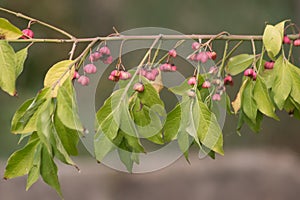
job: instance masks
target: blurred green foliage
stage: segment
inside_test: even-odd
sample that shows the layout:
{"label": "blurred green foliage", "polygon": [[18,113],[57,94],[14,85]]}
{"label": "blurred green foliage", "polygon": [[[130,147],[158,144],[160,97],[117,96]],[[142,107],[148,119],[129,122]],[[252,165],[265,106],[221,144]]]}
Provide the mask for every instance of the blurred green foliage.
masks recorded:
{"label": "blurred green foliage", "polygon": [[[112,27],[115,26],[119,32],[138,27],[163,27],[173,29],[185,33],[213,34],[223,31],[227,31],[234,34],[261,34],[266,22],[275,23],[285,19],[291,19],[300,25],[300,0],[281,1],[277,0],[255,0],[249,1],[229,0],[225,1],[215,0],[168,0],[164,1],[158,0],[145,1],[131,0],[87,0],[83,1],[59,0],[42,0],[38,1],[30,0],[25,1],[9,0],[2,0],[0,6],[29,15],[62,28],[78,37],[90,37],[99,35],[104,36],[113,32]],[[30,56],[26,62],[25,69],[17,83],[19,98],[11,97],[0,91],[0,156],[6,157],[17,148],[17,136],[10,134],[10,121],[14,112],[24,100],[34,95],[42,86],[44,76],[48,68],[58,61],[67,58],[71,47],[70,44],[36,44],[30,48]],[[291,148],[299,152],[298,141],[299,122],[285,114],[281,114],[281,122],[276,122],[270,119],[264,121],[262,134],[258,135],[251,133],[246,128],[241,132],[247,135],[239,138],[235,133],[236,117],[228,117],[224,130],[225,140],[225,148],[235,144],[244,145],[264,145],[268,144],[275,145],[275,148]],[[32,27],[37,37],[50,38],[62,37],[58,34],[37,24]],[[0,17],[5,17],[22,29],[28,25],[26,21],[4,13],[0,13]],[[77,53],[84,47],[79,45]],[[232,94],[237,88],[229,89]],[[22,46],[16,45],[16,49]],[[221,47],[217,46],[217,50]]]}

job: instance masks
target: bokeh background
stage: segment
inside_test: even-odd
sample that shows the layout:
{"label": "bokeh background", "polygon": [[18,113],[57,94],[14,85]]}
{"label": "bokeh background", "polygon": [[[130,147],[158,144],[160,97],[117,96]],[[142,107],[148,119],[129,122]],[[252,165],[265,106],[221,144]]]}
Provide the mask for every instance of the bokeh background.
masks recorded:
{"label": "bokeh background", "polygon": [[[288,194],[288,199],[297,199],[299,192],[295,189],[300,187],[299,169],[300,147],[300,126],[298,121],[284,113],[279,112],[280,122],[269,119],[264,120],[262,130],[259,134],[254,134],[246,127],[241,130],[242,138],[235,133],[237,117],[231,116],[227,117],[224,129],[225,147],[225,157],[212,161],[208,159],[202,160],[192,159],[192,166],[187,165],[182,158],[170,167],[158,172],[144,175],[128,175],[114,171],[102,166],[98,166],[80,144],[81,155],[78,159],[78,164],[83,166],[81,175],[67,171],[72,169],[63,167],[61,173],[62,187],[67,199],[134,199],[138,198],[177,199],[280,199]],[[104,36],[113,32],[113,25],[119,32],[138,27],[162,27],[176,30],[183,33],[214,34],[225,31],[235,34],[262,34],[265,23],[276,23],[285,19],[290,19],[300,26],[300,0],[255,0],[249,1],[229,0],[225,1],[213,0],[164,0],[139,1],[135,0],[96,0],[74,1],[69,0],[33,1],[1,0],[0,6],[29,15],[62,28],[78,37]],[[17,82],[19,97],[10,97],[0,90],[0,175],[2,176],[5,162],[11,153],[17,149],[18,136],[10,134],[10,121],[15,111],[25,99],[32,97],[42,86],[44,76],[49,67],[58,61],[67,58],[70,50],[70,44],[36,44],[30,48],[30,53],[23,73]],[[34,186],[29,192],[25,193],[24,178],[6,182],[0,181],[0,199],[17,199],[18,195],[22,195],[23,199],[35,199],[44,195],[43,199],[58,199],[57,195],[41,182]],[[62,36],[52,31],[35,24],[32,28],[37,38],[56,38]],[[0,17],[5,17],[22,29],[27,26],[27,22],[22,19],[0,12]],[[244,52],[249,52],[249,44],[245,44],[239,51]],[[234,87],[228,90],[229,94],[233,97],[238,88]],[[215,51],[223,51],[218,45]],[[84,47],[79,45],[77,53]]]}

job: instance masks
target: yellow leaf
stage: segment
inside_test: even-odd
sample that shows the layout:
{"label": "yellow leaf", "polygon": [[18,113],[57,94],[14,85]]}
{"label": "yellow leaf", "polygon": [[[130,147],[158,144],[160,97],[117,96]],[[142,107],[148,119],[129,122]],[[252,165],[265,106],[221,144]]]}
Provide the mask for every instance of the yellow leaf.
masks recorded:
{"label": "yellow leaf", "polygon": [[64,83],[67,78],[72,78],[74,74],[75,70],[74,65],[74,61],[70,60],[63,60],[53,65],[48,71],[45,77],[44,82],[44,87],[50,87],[52,90],[52,97],[56,97],[57,96],[57,92],[60,86]]}
{"label": "yellow leaf", "polygon": [[248,81],[248,79],[246,79],[243,83],[234,101],[231,103],[235,114],[238,114],[236,113],[240,110],[241,106],[241,96]]}

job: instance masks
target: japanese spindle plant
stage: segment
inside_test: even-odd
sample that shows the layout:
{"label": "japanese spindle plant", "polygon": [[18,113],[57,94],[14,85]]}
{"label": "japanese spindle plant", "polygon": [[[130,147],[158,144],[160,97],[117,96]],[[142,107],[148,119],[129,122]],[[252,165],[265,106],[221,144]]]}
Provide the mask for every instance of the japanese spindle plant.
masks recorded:
{"label": "japanese spindle plant", "polygon": [[[163,145],[175,140],[188,161],[189,146],[194,145],[211,157],[215,158],[215,153],[224,155],[222,131],[212,106],[224,99],[227,101],[227,112],[238,116],[238,132],[245,123],[255,132],[259,132],[263,117],[269,117],[279,121],[276,111],[283,110],[300,119],[300,70],[293,62],[293,49],[300,45],[299,28],[288,19],[275,25],[267,24],[262,35],[232,35],[226,32],[215,35],[185,35],[185,38],[194,40],[190,48],[190,54],[184,59],[197,66],[192,74],[181,85],[168,89],[180,97],[180,101],[169,113],[165,113],[164,103],[160,97],[162,87],[161,73],[174,73],[182,67],[175,65],[179,49],[186,40],[180,35],[144,35],[126,36],[116,32],[106,37],[77,38],[61,29],[30,17],[0,7],[0,11],[12,14],[26,20],[27,27],[21,30],[6,19],[0,17],[0,88],[11,96],[17,96],[16,79],[21,75],[30,47],[37,43],[66,42],[73,44],[68,59],[62,60],[50,67],[44,78],[44,84],[34,97],[24,102],[14,114],[11,124],[11,133],[21,135],[20,140],[27,140],[27,144],[12,154],[7,162],[4,178],[8,179],[28,175],[26,189],[30,188],[40,177],[62,196],[57,174],[58,170],[55,161],[59,161],[78,168],[71,157],[78,155],[77,144],[86,133],[84,126],[80,120],[76,100],[75,82],[87,88],[90,83],[90,76],[97,72],[96,61],[109,65],[118,60],[106,81],[115,81],[118,87],[103,104],[96,114],[94,145],[96,159],[100,162],[113,150],[117,150],[120,158],[130,173],[134,164],[139,164],[139,154],[147,153],[147,149],[143,144],[144,139],[157,145]],[[154,41],[136,68],[126,69],[121,57],[112,58],[109,41],[122,41],[120,52],[126,41],[136,39]],[[67,37],[56,39],[35,38],[31,26],[46,26]],[[243,73],[240,88],[234,99],[230,99],[225,92],[226,88],[233,85],[233,77]],[[178,41],[168,52],[160,51],[160,43],[171,38]],[[252,47],[251,54],[236,54],[235,52],[243,42],[250,42]],[[212,47],[215,40],[224,41],[224,51],[217,54]],[[75,58],[75,52],[77,43],[87,43],[86,48]],[[12,48],[14,43],[22,43],[27,46],[21,49]],[[262,47],[260,51],[256,50],[257,42]]]}

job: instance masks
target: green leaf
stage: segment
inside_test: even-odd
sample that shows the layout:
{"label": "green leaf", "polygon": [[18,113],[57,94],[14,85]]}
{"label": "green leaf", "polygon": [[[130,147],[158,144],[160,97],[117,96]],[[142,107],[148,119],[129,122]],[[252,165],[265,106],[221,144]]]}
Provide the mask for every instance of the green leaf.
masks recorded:
{"label": "green leaf", "polygon": [[45,183],[46,183],[56,190],[58,194],[62,197],[62,193],[61,191],[59,182],[57,174],[57,167],[53,160],[53,157],[50,155],[48,149],[47,151],[47,147],[43,146],[42,148],[41,157],[41,161],[40,172],[41,176]]}
{"label": "green leaf", "polygon": [[107,138],[107,136],[100,131],[95,134],[94,139],[95,156],[97,160],[97,161],[101,162],[105,157],[105,156],[116,148],[115,144]]}
{"label": "green leaf", "polygon": [[21,30],[12,24],[6,19],[2,18],[0,18],[0,37],[3,39],[17,39],[21,37],[23,35]]}
{"label": "green leaf", "polygon": [[43,104],[49,96],[50,93],[49,88],[45,88],[41,91],[40,91],[34,99],[30,99],[23,103],[13,116],[11,127],[11,132],[17,134],[17,133],[22,134],[26,134],[37,130],[36,124],[37,118],[39,111],[42,107]]}
{"label": "green leaf", "polygon": [[67,153],[71,155],[78,155],[77,144],[78,146],[79,138],[78,131],[74,130],[75,129],[70,129],[67,127],[62,123],[57,115],[55,115],[54,120],[54,124],[58,137]]}
{"label": "green leaf", "polygon": [[189,148],[191,145],[193,139],[192,138],[188,133],[182,130],[180,130],[177,135],[177,139],[180,150],[182,151],[187,161],[189,162]]}
{"label": "green leaf", "polygon": [[207,105],[200,101],[198,101],[200,109],[199,115],[200,117],[199,119],[198,136],[202,144],[219,154],[224,155],[223,144],[223,135],[220,126],[216,117],[215,114],[208,109]]}
{"label": "green leaf", "polygon": [[22,73],[25,61],[27,57],[28,53],[28,47],[22,49],[17,52],[16,51],[15,57],[16,55],[16,77],[17,77]]}
{"label": "green leaf", "polygon": [[14,50],[13,49],[8,43],[7,41],[0,40],[0,88],[9,94],[9,95],[14,96],[17,94],[15,87],[16,75],[16,67],[17,63]]}
{"label": "green leaf", "polygon": [[255,82],[251,81],[249,82],[248,82],[244,89],[242,96],[242,100],[241,105],[242,103],[242,109],[243,111],[246,115],[253,123],[256,121],[257,109],[257,105],[254,99],[253,91],[254,89],[254,83]]}
{"label": "green leaf", "polygon": [[269,95],[268,89],[263,81],[260,77],[258,77],[255,83],[253,94],[253,96],[257,105],[258,109],[264,114],[269,117],[279,120],[275,113],[275,107]]}
{"label": "green leaf", "polygon": [[64,83],[59,89],[57,95],[57,114],[60,119],[62,123],[70,129],[77,130],[81,132],[83,131],[83,127],[79,118],[77,105],[73,86],[70,79],[64,82]]}
{"label": "green leaf", "polygon": [[271,93],[274,101],[277,106],[281,111],[283,107],[285,102],[285,101],[288,97],[292,89],[292,79],[288,63],[287,62],[283,57],[284,56],[280,56],[276,61],[274,66],[274,70],[276,70],[276,75],[272,88]]}
{"label": "green leaf", "polygon": [[34,157],[37,149],[37,145],[39,144],[39,140],[35,139],[27,144],[25,147],[13,153],[8,160],[4,175],[4,179],[9,179],[21,176],[28,174],[28,173],[31,168],[33,164]]}
{"label": "green leaf", "polygon": [[275,28],[279,31],[282,38],[283,40],[284,34],[284,27],[286,22],[290,20],[285,20],[275,25]]}
{"label": "green leaf", "polygon": [[52,97],[56,97],[57,96],[57,92],[60,86],[62,86],[65,81],[69,78],[70,79],[72,78],[75,70],[74,66],[71,66],[75,63],[74,62],[73,60],[64,60],[57,63],[50,68],[47,73],[44,80],[44,87],[51,87],[52,89]]}
{"label": "green leaf", "polygon": [[243,121],[249,126],[252,131],[256,133],[260,132],[262,120],[263,120],[263,115],[262,113],[258,111],[256,117],[255,121],[254,122],[250,119],[244,114],[243,114],[242,118],[243,116]]}
{"label": "green leaf", "polygon": [[164,140],[165,142],[169,142],[177,138],[177,136],[181,121],[181,109],[180,104],[177,104],[175,108],[171,111],[168,113],[165,124],[164,125]]}
{"label": "green leaf", "polygon": [[36,149],[37,149],[34,156],[33,164],[28,174],[26,188],[27,191],[39,178],[40,174],[40,170],[41,154],[41,147],[40,142],[39,144]]}
{"label": "green leaf", "polygon": [[275,73],[276,70],[266,70],[268,69],[264,70],[263,69],[262,73],[260,73],[261,80],[262,78],[264,82],[265,83],[267,88],[269,89],[272,88],[273,85],[275,80],[276,75],[276,71]]}
{"label": "green leaf", "polygon": [[143,105],[145,105],[149,107],[151,107],[158,104],[163,106],[164,105],[162,100],[160,98],[158,93],[152,85],[147,83],[148,84],[144,84],[144,91],[139,93],[138,92],[138,97]]}
{"label": "green leaf", "polygon": [[127,145],[128,145],[125,138],[124,140],[123,138],[123,140],[119,146],[121,148],[118,148],[118,153],[121,161],[126,167],[127,169],[131,174],[132,170],[134,161],[133,160],[131,156],[132,154],[131,150],[129,149]]}
{"label": "green leaf", "polygon": [[192,88],[191,87],[190,84],[189,86],[186,79],[181,85],[170,88],[169,89],[172,93],[183,96],[184,95],[186,95],[187,91]]}
{"label": "green leaf", "polygon": [[278,25],[276,29],[276,27],[271,25],[267,25],[264,31],[263,36],[263,43],[266,49],[269,56],[272,60],[275,60],[276,55],[280,52],[282,44],[283,36],[281,32],[281,30],[279,30]]}
{"label": "green leaf", "polygon": [[292,79],[292,87],[290,95],[291,95],[296,102],[300,104],[300,69],[292,64],[290,63],[288,63],[288,66],[290,70],[290,74]]}
{"label": "green leaf", "polygon": [[50,154],[52,151],[52,149],[50,139],[53,129],[52,117],[54,110],[54,106],[51,101],[51,99],[45,102],[42,107],[39,111],[37,119],[37,134],[41,141],[47,148]]}
{"label": "green leaf", "polygon": [[236,75],[242,72],[250,66],[253,62],[254,57],[253,55],[245,54],[241,54],[230,58],[225,69],[227,74]]}

